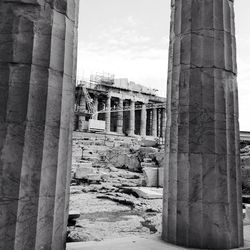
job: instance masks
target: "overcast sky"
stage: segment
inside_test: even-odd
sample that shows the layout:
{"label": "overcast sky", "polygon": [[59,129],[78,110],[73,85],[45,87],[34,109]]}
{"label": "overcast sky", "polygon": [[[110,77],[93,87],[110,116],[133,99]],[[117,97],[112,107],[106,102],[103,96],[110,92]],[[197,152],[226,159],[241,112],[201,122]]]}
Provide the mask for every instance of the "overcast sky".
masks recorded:
{"label": "overcast sky", "polygon": [[[116,78],[127,78],[131,81],[150,87],[158,89],[161,96],[166,96],[167,67],[168,57],[170,6],[170,0],[80,0],[79,40],[78,55],[78,77],[88,79],[90,75],[99,72],[113,73]],[[236,27],[237,35],[238,78],[240,111],[240,129],[250,131],[250,113],[249,109],[250,99],[250,27],[250,0],[235,0]]]}

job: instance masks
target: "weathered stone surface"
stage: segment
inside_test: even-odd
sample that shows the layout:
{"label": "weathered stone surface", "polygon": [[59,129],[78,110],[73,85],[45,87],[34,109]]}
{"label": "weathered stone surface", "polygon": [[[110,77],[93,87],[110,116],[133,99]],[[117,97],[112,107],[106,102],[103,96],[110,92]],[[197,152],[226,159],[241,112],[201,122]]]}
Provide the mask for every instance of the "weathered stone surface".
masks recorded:
{"label": "weathered stone surface", "polygon": [[81,179],[85,178],[90,174],[94,174],[95,172],[94,168],[93,168],[91,163],[81,163],[76,170],[75,174],[75,178],[77,179]]}
{"label": "weathered stone surface", "polygon": [[245,205],[246,209],[246,214],[245,218],[249,223],[250,221],[250,204],[246,204],[248,205]]}
{"label": "weathered stone surface", "polygon": [[129,149],[127,148],[118,148],[110,150],[106,152],[105,153],[105,157],[107,162],[111,164],[115,167],[120,168],[125,168],[137,171],[140,169],[140,164],[139,159],[136,153],[131,153]]}
{"label": "weathered stone surface", "polygon": [[68,218],[69,220],[76,219],[80,217],[80,211],[78,210],[70,210],[69,213]]}
{"label": "weathered stone surface", "polygon": [[144,167],[143,169],[143,173],[145,180],[146,186],[149,187],[158,187],[158,168],[154,167]]}
{"label": "weathered stone surface", "polygon": [[153,162],[142,162],[141,165],[142,169],[145,168],[155,168],[156,166],[157,165]]}
{"label": "weathered stone surface", "polygon": [[[0,153],[1,157],[0,164],[0,249],[16,249],[20,250],[35,249],[64,249],[66,236],[66,227],[67,221],[71,158],[71,140],[73,117],[75,76],[76,72],[76,41],[77,21],[68,20],[65,10],[69,11],[75,15],[78,9],[78,0],[62,1],[27,1],[0,1],[0,8],[0,137]],[[67,2],[74,2],[76,8],[67,9]]]}
{"label": "weathered stone surface", "polygon": [[164,183],[164,169],[165,168],[161,167],[159,168],[158,169],[158,187],[163,187]]}
{"label": "weathered stone surface", "polygon": [[242,168],[242,183],[243,187],[248,188],[246,189],[250,190],[250,168]]}
{"label": "weathered stone surface", "polygon": [[162,199],[163,195],[163,191],[162,188],[156,188],[140,187],[132,187],[134,188],[129,188],[134,192],[140,197],[146,199]]}
{"label": "weathered stone surface", "polygon": [[243,246],[242,206],[241,201],[241,181],[239,147],[238,107],[236,58],[234,20],[234,10],[233,1],[227,0],[172,0],[171,5],[172,9],[169,60],[168,89],[168,105],[166,137],[166,162],[164,182],[163,227],[163,239],[168,242],[192,248],[199,248],[228,249]]}
{"label": "weathered stone surface", "polygon": [[92,173],[88,174],[83,178],[90,182],[100,182],[101,180],[101,175],[96,173]]}

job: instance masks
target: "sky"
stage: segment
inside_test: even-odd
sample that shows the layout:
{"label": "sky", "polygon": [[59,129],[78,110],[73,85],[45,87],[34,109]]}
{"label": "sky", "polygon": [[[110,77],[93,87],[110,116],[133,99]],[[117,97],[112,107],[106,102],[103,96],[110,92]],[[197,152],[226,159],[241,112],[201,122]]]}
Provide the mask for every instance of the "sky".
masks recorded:
{"label": "sky", "polygon": [[[159,96],[166,96],[166,85],[167,79],[170,15],[170,0],[80,0],[79,38],[78,41],[78,78],[88,80],[91,74],[100,73],[107,73],[114,74],[116,78],[126,78],[139,84],[158,89]],[[250,86],[249,82],[250,76],[250,30],[247,26],[250,22],[250,0],[235,0],[236,31],[237,45],[238,78],[239,96],[240,126],[241,131],[250,131],[250,116],[248,111],[250,102]]]}

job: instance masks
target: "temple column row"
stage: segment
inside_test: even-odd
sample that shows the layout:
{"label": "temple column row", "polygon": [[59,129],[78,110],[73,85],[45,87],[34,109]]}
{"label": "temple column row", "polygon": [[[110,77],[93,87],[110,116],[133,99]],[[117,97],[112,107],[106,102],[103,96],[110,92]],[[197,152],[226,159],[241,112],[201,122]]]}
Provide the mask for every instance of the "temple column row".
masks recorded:
{"label": "temple column row", "polygon": [[[152,118],[151,131],[150,135],[157,137],[164,137],[164,133],[166,125],[166,114],[165,109],[153,108],[152,111]],[[131,136],[135,136],[135,124],[136,120],[135,113],[135,100],[130,100],[129,120],[129,124],[128,135]],[[116,132],[120,134],[124,133],[123,132],[124,115],[123,104],[124,100],[120,97],[118,104],[117,119],[117,123]],[[147,124],[147,114],[146,103],[141,104],[140,128],[140,136],[146,136]],[[107,96],[105,104],[105,110],[106,110],[105,114],[106,132],[110,132],[111,122],[111,102],[112,96]],[[94,111],[93,119],[97,119],[98,104],[98,100],[99,99],[95,98],[93,103],[94,103],[93,111]]]}

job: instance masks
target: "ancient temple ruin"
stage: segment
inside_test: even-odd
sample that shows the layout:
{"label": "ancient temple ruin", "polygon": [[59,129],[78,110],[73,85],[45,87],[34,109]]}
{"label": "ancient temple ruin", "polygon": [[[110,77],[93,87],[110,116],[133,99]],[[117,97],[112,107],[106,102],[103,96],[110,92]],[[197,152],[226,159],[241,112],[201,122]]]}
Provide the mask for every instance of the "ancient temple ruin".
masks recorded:
{"label": "ancient temple ruin", "polygon": [[157,96],[157,91],[124,79],[116,79],[109,77],[110,78],[100,75],[96,75],[93,80],[88,82],[84,81],[79,81],[76,90],[75,117],[75,130],[80,131],[96,131],[110,133],[115,133],[132,136],[138,135],[144,137],[148,136],[162,138],[164,137],[165,126],[166,122],[166,98]]}
{"label": "ancient temple ruin", "polygon": [[[76,73],[78,7],[78,0],[22,0],[18,1],[0,1],[0,168],[0,249],[15,250],[49,249],[56,250],[65,249],[66,228],[68,216],[68,206],[71,160],[71,151]],[[242,207],[241,200],[241,176],[239,164],[239,138],[237,81],[233,0],[171,0],[172,11],[168,90],[167,106],[166,154],[163,220],[163,239],[168,242],[189,247],[220,249],[236,248],[243,245]],[[164,134],[161,123],[164,119],[163,107],[157,108],[164,100],[146,92],[141,95],[134,89],[105,86],[98,86],[98,91],[89,89],[91,98],[97,99],[99,103],[105,102],[105,110],[110,112],[114,105],[121,108],[115,112],[99,113],[94,120],[105,120],[105,131],[110,132],[155,136]],[[81,109],[78,115],[79,123],[78,129],[83,129],[87,116]],[[115,114],[119,117],[116,121],[111,117]],[[130,107],[129,112],[121,107]],[[99,104],[93,107],[99,111]]]}

